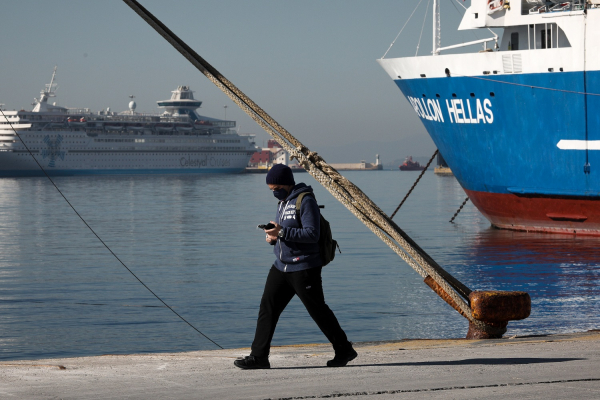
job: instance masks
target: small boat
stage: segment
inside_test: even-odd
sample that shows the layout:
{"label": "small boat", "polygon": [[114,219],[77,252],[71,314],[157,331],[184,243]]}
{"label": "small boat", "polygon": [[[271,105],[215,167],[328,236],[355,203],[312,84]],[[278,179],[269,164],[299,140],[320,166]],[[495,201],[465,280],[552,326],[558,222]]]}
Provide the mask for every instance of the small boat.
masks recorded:
{"label": "small boat", "polygon": [[412,156],[408,156],[405,160],[403,164],[398,167],[402,171],[421,171],[425,169],[425,167],[421,166],[419,162],[413,161]]}

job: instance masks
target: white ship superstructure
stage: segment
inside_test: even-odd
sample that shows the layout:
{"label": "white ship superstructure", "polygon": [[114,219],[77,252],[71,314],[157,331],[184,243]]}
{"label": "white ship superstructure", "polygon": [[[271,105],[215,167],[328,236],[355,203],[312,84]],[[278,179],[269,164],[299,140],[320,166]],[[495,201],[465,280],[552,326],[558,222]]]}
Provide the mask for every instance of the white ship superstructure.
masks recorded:
{"label": "white ship superstructure", "polygon": [[33,159],[32,154],[49,175],[183,173],[243,172],[251,156],[256,150],[253,135],[239,135],[234,130],[236,122],[200,116],[196,111],[202,102],[194,99],[193,92],[188,86],[180,86],[172,92],[171,100],[158,101],[158,106],[165,109],[162,114],[136,113],[136,103],[132,100],[129,104],[129,110],[118,113],[107,110],[94,113],[87,108],[79,109],[61,107],[48,102],[49,98],[55,97],[55,69],[51,82],[43,90],[32,111],[4,111],[0,115],[0,176],[30,176],[43,175],[42,171]]}

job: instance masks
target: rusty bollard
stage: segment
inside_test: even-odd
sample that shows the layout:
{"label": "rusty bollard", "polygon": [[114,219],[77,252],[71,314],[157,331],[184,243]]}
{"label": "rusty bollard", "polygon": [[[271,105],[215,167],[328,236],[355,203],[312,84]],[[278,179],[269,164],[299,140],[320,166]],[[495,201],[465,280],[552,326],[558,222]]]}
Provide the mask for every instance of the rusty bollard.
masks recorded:
{"label": "rusty bollard", "polygon": [[466,339],[490,339],[501,338],[506,331],[506,327],[509,320],[519,320],[527,318],[530,314],[531,310],[531,299],[528,293],[519,291],[514,292],[504,291],[472,291],[469,296],[472,313],[474,319],[484,322],[492,328],[485,330],[481,329],[470,321],[469,328]]}
{"label": "rusty bollard", "polygon": [[[518,320],[527,318],[530,314],[531,308],[531,300],[528,293],[519,291],[512,292],[506,291],[474,291],[469,294],[469,300],[473,318],[486,323],[487,327],[484,329],[469,321],[469,328],[466,339],[492,339],[501,338],[505,332],[509,320]],[[423,281],[445,301],[457,311],[466,318],[468,318],[449,295],[429,275]]]}

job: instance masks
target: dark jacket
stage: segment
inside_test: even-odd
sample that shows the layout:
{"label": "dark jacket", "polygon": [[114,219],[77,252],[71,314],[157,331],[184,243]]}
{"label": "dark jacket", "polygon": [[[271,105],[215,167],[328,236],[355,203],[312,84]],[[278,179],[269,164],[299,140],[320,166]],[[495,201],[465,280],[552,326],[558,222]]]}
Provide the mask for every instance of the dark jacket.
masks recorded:
{"label": "dark jacket", "polygon": [[277,257],[274,264],[281,272],[293,272],[323,266],[318,243],[320,231],[320,211],[313,195],[305,195],[299,212],[301,224],[297,221],[296,204],[296,199],[299,194],[304,192],[313,193],[312,188],[302,183],[295,185],[291,192],[285,200],[279,202],[275,221],[283,227],[284,237],[277,240],[274,247],[274,253]]}

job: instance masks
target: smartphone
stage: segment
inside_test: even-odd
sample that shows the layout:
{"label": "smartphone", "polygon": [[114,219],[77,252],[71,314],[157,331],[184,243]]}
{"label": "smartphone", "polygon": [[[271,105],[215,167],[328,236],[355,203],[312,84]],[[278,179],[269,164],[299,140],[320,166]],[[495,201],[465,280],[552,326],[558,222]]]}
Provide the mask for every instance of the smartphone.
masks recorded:
{"label": "smartphone", "polygon": [[274,224],[270,223],[266,224],[261,224],[257,226],[258,229],[269,230],[274,228],[275,226]]}

